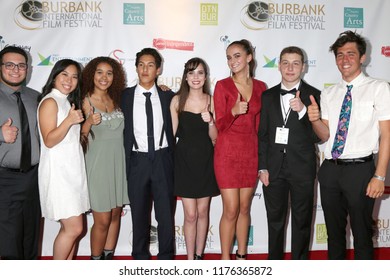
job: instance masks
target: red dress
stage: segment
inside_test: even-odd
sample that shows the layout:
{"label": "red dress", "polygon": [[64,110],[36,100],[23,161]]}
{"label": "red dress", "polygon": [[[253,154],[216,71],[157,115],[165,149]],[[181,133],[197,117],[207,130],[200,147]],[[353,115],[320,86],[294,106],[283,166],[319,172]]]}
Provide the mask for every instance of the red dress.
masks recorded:
{"label": "red dress", "polygon": [[260,118],[261,100],[261,95],[266,88],[265,84],[261,81],[253,79],[253,91],[248,106],[248,113],[234,117],[231,111],[237,99],[238,91],[233,80],[229,77],[217,82],[214,92],[214,101],[216,120],[216,126],[218,130],[218,135],[215,147],[214,158],[214,166],[216,178],[219,188],[241,188],[256,187],[258,168],[258,130]]}

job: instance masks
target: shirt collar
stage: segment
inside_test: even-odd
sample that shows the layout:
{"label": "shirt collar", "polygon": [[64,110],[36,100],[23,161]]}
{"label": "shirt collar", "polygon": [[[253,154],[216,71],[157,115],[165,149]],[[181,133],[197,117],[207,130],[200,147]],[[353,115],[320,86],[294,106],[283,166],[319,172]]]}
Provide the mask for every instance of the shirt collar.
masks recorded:
{"label": "shirt collar", "polygon": [[294,88],[298,90],[300,85],[301,81],[300,81],[292,87],[291,88],[287,88],[282,82],[281,85],[281,89],[289,91],[290,90]]}
{"label": "shirt collar", "polygon": [[[11,88],[2,82],[0,82],[0,90],[5,93],[8,94],[12,94],[16,91],[15,90]],[[22,92],[23,92],[23,86],[20,86],[17,91]]]}
{"label": "shirt collar", "polygon": [[148,90],[147,90],[144,88],[139,84],[137,84],[135,91],[136,94],[143,94],[145,92],[151,92],[151,96],[153,96],[157,95],[157,89],[156,85],[152,85],[154,86]]}
{"label": "shirt collar", "polygon": [[347,85],[353,85],[355,87],[362,83],[362,82],[366,77],[364,73],[362,72],[350,82],[346,82],[345,80],[342,80],[341,84],[344,89]]}

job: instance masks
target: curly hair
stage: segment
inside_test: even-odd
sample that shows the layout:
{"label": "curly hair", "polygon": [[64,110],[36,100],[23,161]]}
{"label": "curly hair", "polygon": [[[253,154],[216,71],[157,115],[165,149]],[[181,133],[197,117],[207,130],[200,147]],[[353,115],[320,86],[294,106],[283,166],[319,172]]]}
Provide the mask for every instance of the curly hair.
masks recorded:
{"label": "curly hair", "polygon": [[115,60],[109,57],[101,56],[93,59],[87,64],[82,72],[82,99],[83,99],[94,92],[95,85],[94,84],[94,76],[97,68],[100,63],[107,63],[112,67],[113,71],[113,76],[114,78],[112,84],[108,89],[108,93],[110,97],[113,101],[115,108],[118,108],[120,103],[121,95],[122,92],[126,86],[126,75],[124,70],[121,64]]}

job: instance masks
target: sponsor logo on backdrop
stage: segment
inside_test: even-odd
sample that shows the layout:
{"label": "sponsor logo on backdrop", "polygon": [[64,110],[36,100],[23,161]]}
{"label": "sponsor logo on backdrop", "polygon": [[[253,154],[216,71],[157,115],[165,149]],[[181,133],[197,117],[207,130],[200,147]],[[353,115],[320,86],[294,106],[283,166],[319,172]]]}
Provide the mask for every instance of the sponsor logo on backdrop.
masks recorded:
{"label": "sponsor logo on backdrop", "polygon": [[158,39],[153,39],[153,45],[156,49],[161,50],[168,49],[172,49],[188,51],[193,51],[194,49],[194,43],[192,42],[188,42],[172,40],[168,40],[160,38],[156,38]]}
{"label": "sponsor logo on backdrop", "polygon": [[362,28],[364,27],[363,8],[357,8],[345,7],[344,10],[344,28]]}
{"label": "sponsor logo on backdrop", "polygon": [[[185,227],[176,225],[175,228],[175,235],[176,249],[179,250],[186,250],[186,247],[184,233],[184,228]],[[205,249],[210,250],[214,249],[215,239],[214,229],[218,229],[218,226],[214,227],[214,225],[210,225],[207,234],[206,240]]]}
{"label": "sponsor logo on backdrop", "polygon": [[40,66],[50,66],[54,64],[51,61],[51,55],[47,57],[44,56],[39,53],[38,54],[39,58],[41,62],[37,65]]}
{"label": "sponsor logo on backdrop", "polygon": [[247,28],[253,30],[279,29],[298,30],[325,30],[325,16],[326,18],[325,9],[325,4],[314,4],[280,3],[277,1],[250,1],[241,9],[240,18],[241,23]]}
{"label": "sponsor logo on backdrop", "polygon": [[200,3],[200,25],[218,25],[218,4],[214,3]]}
{"label": "sponsor logo on backdrop", "polygon": [[224,49],[226,50],[228,46],[231,42],[229,39],[230,38],[226,35],[220,37],[220,41],[224,44]]}
{"label": "sponsor logo on backdrop", "polygon": [[388,247],[390,244],[390,219],[378,219],[373,226],[374,232],[373,240],[375,248],[376,247]]}
{"label": "sponsor logo on backdrop", "polygon": [[319,244],[323,244],[327,243],[327,232],[326,225],[324,224],[316,224],[316,243]]}
{"label": "sponsor logo on backdrop", "polygon": [[254,198],[258,198],[260,200],[262,197],[262,193],[255,192],[254,194]]}
{"label": "sponsor logo on backdrop", "polygon": [[314,59],[309,59],[305,61],[305,62],[308,68],[309,67],[316,67],[317,63],[316,65],[316,60]]}
{"label": "sponsor logo on backdrop", "polygon": [[127,62],[131,62],[136,60],[134,58],[130,58],[126,57],[125,52],[119,49],[114,49],[116,50],[111,51],[108,56],[116,60],[122,65],[123,65]]}
{"label": "sponsor logo on backdrop", "polygon": [[[158,234],[157,227],[153,225],[151,225],[150,228],[150,241],[149,243],[150,251],[153,255],[154,254],[158,252]],[[132,237],[133,235],[133,231],[131,231],[131,232],[129,235],[129,243],[132,247],[132,243],[133,239]]]}
{"label": "sponsor logo on backdrop", "polygon": [[1,35],[0,36],[0,50],[2,50],[5,46],[5,41]]}
{"label": "sponsor logo on backdrop", "polygon": [[384,194],[390,194],[390,186],[385,186]]}
{"label": "sponsor logo on backdrop", "polygon": [[276,57],[272,59],[268,58],[267,56],[263,55],[266,63],[267,64],[263,65],[263,68],[278,68],[278,66],[276,62],[277,58],[278,57]]}
{"label": "sponsor logo on backdrop", "polygon": [[381,54],[385,56],[386,57],[390,57],[390,46],[382,46],[381,50]]}
{"label": "sponsor logo on backdrop", "polygon": [[102,15],[103,14],[102,1],[51,1],[41,1],[25,0],[16,7],[14,13],[14,22],[20,27],[27,30],[44,29],[75,28],[101,28],[103,20]]}
{"label": "sponsor logo on backdrop", "polygon": [[64,56],[56,54],[52,54],[48,56],[45,56],[39,53],[38,54],[40,62],[36,65],[39,66],[50,66],[54,65],[57,61],[64,59],[71,59],[76,61],[84,65],[86,64],[94,58],[94,57],[81,57]]}
{"label": "sponsor logo on backdrop", "polygon": [[[248,240],[247,245],[249,246],[253,246],[254,239],[253,236],[254,229],[253,225],[250,225],[249,230]],[[235,238],[234,246],[237,246],[238,244],[236,239]]]}
{"label": "sponsor logo on backdrop", "polygon": [[145,4],[143,3],[124,3],[123,6],[123,24],[130,25],[144,25],[145,23]]}
{"label": "sponsor logo on backdrop", "polygon": [[7,44],[6,41],[3,36],[0,35],[0,50],[1,50],[6,47],[9,46],[15,46],[21,48],[27,52],[30,53],[31,51],[31,46],[27,45],[11,44]]}

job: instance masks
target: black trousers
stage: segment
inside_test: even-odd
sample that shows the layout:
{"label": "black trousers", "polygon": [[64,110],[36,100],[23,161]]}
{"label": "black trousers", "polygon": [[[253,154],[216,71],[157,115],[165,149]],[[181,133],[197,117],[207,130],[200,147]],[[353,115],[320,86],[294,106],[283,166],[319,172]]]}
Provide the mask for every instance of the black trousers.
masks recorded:
{"label": "black trousers", "polygon": [[38,185],[38,164],[25,173],[11,171],[0,169],[0,255],[2,259],[37,259],[38,255],[38,244],[39,240],[41,216],[40,207]]}
{"label": "black trousers", "polygon": [[366,188],[375,171],[375,166],[374,161],[352,165],[336,165],[328,161],[324,161],[321,166],[318,175],[320,185],[321,201],[327,229],[328,241],[328,259],[346,259],[346,234],[347,218],[349,214],[350,224],[354,240],[354,245],[355,259],[374,259],[373,236],[373,220],[372,216],[375,199],[366,196]]}
{"label": "black trousers", "polygon": [[148,158],[147,153],[141,153],[133,152],[131,155],[129,172],[128,177],[128,191],[132,218],[133,234],[133,239],[132,243],[133,247],[132,255],[134,259],[141,260],[150,259],[150,251],[151,211],[152,203],[154,203],[155,218],[158,224],[157,228],[158,244],[159,252],[157,257],[162,260],[173,259],[174,253],[174,206],[173,183],[173,157],[171,152],[167,148],[157,151],[153,161]]}
{"label": "black trousers", "polygon": [[263,186],[263,190],[267,215],[268,229],[268,259],[275,260],[281,260],[284,256],[285,239],[286,231],[285,232],[289,206],[289,197],[291,204],[291,245],[292,259],[297,260],[301,260],[308,259],[308,255],[311,235],[311,230],[313,210],[314,184],[314,180],[301,180],[293,179],[289,171],[286,160],[284,162],[279,175],[276,180],[271,181],[268,186]]}

